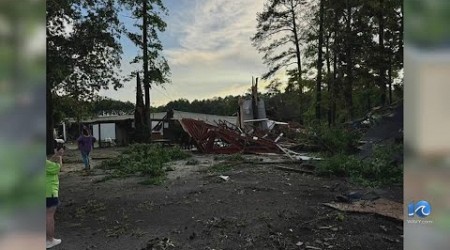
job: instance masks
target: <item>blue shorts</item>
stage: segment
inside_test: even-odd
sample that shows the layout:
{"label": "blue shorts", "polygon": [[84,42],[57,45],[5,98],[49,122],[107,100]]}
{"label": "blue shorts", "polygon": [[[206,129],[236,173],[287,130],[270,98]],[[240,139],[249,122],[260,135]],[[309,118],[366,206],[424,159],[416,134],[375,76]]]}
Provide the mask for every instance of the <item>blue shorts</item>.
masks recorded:
{"label": "blue shorts", "polygon": [[46,200],[46,206],[47,208],[56,207],[59,205],[59,201],[58,197],[47,197]]}

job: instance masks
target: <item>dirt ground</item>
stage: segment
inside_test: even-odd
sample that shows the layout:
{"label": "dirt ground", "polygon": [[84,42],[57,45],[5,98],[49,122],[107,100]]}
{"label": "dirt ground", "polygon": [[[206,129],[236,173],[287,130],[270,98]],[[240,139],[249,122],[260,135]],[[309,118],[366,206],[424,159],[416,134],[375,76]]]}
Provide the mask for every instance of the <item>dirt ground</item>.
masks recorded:
{"label": "dirt ground", "polygon": [[[77,250],[84,249],[217,249],[398,249],[403,249],[403,222],[369,214],[343,213],[324,206],[323,203],[333,201],[335,196],[351,190],[362,190],[341,179],[320,178],[313,175],[282,171],[275,168],[278,164],[265,164],[269,161],[278,161],[283,159],[279,156],[267,157],[247,156],[259,164],[238,164],[231,170],[221,173],[205,171],[220,160],[211,155],[194,155],[200,164],[192,166],[186,164],[187,160],[170,163],[174,171],[168,172],[168,180],[162,186],[151,186],[138,184],[143,177],[133,177],[100,181],[107,173],[95,167],[103,160],[118,154],[122,149],[97,149],[93,153],[93,171],[88,175],[80,171],[82,167],[81,158],[75,150],[69,150],[60,176],[60,198],[62,203],[57,212],[56,219],[56,235],[63,240],[61,245],[53,249]],[[402,187],[393,188],[375,191],[383,197],[400,202],[403,198]],[[220,178],[221,174],[229,177],[228,182]]]}

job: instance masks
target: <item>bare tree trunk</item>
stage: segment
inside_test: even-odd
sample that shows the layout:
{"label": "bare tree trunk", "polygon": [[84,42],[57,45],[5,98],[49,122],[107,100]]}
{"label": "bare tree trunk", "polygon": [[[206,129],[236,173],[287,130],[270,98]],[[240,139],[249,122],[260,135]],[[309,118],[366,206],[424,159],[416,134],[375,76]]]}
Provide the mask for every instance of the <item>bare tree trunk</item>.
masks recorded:
{"label": "bare tree trunk", "polygon": [[138,142],[143,142],[143,140],[146,134],[144,130],[145,130],[145,118],[144,113],[145,107],[143,99],[141,81],[140,83],[139,73],[137,74],[136,85],[136,96],[135,115],[134,113],[135,121],[135,131],[136,131],[134,140]]}
{"label": "bare tree trunk", "polygon": [[379,8],[378,12],[379,26],[379,59],[378,63],[380,63],[379,68],[379,75],[380,79],[379,85],[380,83],[380,97],[381,105],[385,105],[386,103],[386,90],[385,71],[386,73],[385,66],[385,62],[384,58],[385,54],[384,43],[384,27],[383,12],[384,0],[379,0],[380,5]]}
{"label": "bare tree trunk", "polygon": [[301,61],[301,53],[299,43],[300,42],[299,40],[297,28],[296,17],[295,10],[293,2],[293,0],[291,0],[290,3],[291,7],[292,21],[294,37],[294,41],[296,49],[297,68],[298,72],[298,78],[299,90],[300,94],[302,94],[303,88],[301,81],[302,79],[301,74],[302,76]]}
{"label": "bare tree trunk", "polygon": [[327,36],[325,45],[326,49],[326,55],[327,75],[327,82],[328,100],[328,113],[327,111],[328,124],[329,128],[332,124],[332,88],[331,83],[332,85],[331,71],[330,53],[329,48],[329,40],[331,33],[331,31]]}
{"label": "bare tree trunk", "polygon": [[392,55],[390,51],[389,53],[389,61],[388,78],[389,94],[389,104],[391,105],[393,101],[392,100]]}
{"label": "bare tree trunk", "polygon": [[338,55],[337,46],[337,37],[339,24],[339,20],[337,12],[335,8],[334,15],[334,23],[333,27],[334,31],[334,43],[332,49],[333,47],[333,67],[332,94],[331,98],[332,102],[332,111],[331,109],[332,117],[332,125],[334,126],[336,123],[336,115],[337,107],[336,100],[338,95],[337,94],[337,53]]}
{"label": "bare tree trunk", "polygon": [[302,124],[303,122],[303,104],[302,97],[303,91],[302,76],[301,59],[300,42],[297,29],[296,16],[293,0],[290,0],[291,11],[292,17],[292,21],[294,37],[294,41],[296,49],[297,68],[298,72],[298,79],[300,102],[300,120]]}
{"label": "bare tree trunk", "polygon": [[352,56],[351,31],[351,17],[352,19],[351,6],[348,0],[346,0],[347,11],[346,30],[346,66],[347,79],[345,88],[344,92],[344,96],[347,110],[349,115],[349,119],[352,120],[354,115],[353,104],[353,97],[352,93],[353,89],[353,74],[352,69],[353,67]]}
{"label": "bare tree trunk", "polygon": [[332,103],[332,111],[331,109],[332,117],[332,125],[334,126],[336,123],[337,101],[336,103],[337,95],[337,57],[336,50],[334,51],[333,60],[333,73],[332,92],[332,99],[331,97]]}
{"label": "bare tree trunk", "polygon": [[143,10],[142,8],[143,14],[143,55],[144,80],[145,100],[145,108],[143,113],[144,117],[144,128],[145,132],[143,136],[146,137],[144,141],[151,140],[151,132],[150,109],[150,88],[148,66],[148,39],[147,8],[148,10],[147,0],[143,0]]}
{"label": "bare tree trunk", "polygon": [[319,12],[320,17],[319,24],[319,28],[318,49],[318,56],[317,67],[318,73],[317,72],[316,92],[316,119],[320,121],[321,119],[321,93],[322,75],[322,71],[323,63],[322,58],[323,36],[323,24],[324,0],[320,0],[320,8]]}

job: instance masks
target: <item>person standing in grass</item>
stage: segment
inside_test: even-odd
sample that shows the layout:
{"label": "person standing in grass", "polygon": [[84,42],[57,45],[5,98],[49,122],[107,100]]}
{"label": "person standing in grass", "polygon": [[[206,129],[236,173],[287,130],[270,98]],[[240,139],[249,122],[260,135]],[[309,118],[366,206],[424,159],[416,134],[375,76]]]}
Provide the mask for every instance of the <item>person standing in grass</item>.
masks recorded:
{"label": "person standing in grass", "polygon": [[89,129],[85,126],[82,131],[82,135],[77,139],[78,144],[78,148],[81,152],[82,158],[84,165],[84,169],[89,171],[90,167],[90,154],[93,148],[93,146],[96,140],[95,137],[91,136]]}
{"label": "person standing in grass", "polygon": [[62,240],[54,238],[55,234],[55,225],[54,216],[59,203],[58,192],[59,194],[59,179],[58,175],[62,166],[62,156],[64,152],[63,148],[57,150],[53,156],[46,160],[45,168],[46,172],[46,248],[48,249],[60,244]]}

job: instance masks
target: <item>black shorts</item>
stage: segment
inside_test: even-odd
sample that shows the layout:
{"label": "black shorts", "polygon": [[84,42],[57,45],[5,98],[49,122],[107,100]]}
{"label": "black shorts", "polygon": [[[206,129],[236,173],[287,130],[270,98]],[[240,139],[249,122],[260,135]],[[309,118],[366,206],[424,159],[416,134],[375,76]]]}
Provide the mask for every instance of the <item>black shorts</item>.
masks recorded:
{"label": "black shorts", "polygon": [[47,197],[46,200],[46,206],[47,208],[56,207],[59,205],[59,201],[58,197]]}

